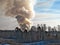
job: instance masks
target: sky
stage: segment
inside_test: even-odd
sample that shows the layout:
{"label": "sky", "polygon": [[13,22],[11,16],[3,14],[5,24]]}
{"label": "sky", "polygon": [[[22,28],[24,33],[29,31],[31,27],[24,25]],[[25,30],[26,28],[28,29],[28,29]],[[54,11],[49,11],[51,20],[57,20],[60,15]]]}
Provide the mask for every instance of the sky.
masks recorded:
{"label": "sky", "polygon": [[[32,19],[33,25],[37,25],[37,24],[47,24],[47,26],[52,26],[53,27],[54,26],[60,25],[60,0],[34,0],[33,2],[36,4],[34,5],[35,17]],[[6,30],[5,29],[15,29],[15,27],[17,27],[18,23],[17,23],[17,20],[15,18],[12,18],[12,17],[6,17],[6,16],[4,17],[2,16],[2,17],[0,16],[0,21],[1,21],[0,23],[0,29]],[[4,13],[2,11],[5,11],[0,9],[0,15],[4,15]],[[1,20],[2,20],[2,21]]]}
{"label": "sky", "polygon": [[60,24],[60,0],[36,0],[36,3],[34,7],[35,13],[35,17],[32,21],[34,22],[32,23],[39,24],[46,24],[52,26],[56,26]]}

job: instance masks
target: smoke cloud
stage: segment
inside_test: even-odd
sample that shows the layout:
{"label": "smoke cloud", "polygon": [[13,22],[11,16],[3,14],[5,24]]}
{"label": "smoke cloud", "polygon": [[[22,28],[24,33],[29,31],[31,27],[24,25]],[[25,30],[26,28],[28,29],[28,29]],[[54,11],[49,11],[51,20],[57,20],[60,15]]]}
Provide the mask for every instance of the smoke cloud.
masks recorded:
{"label": "smoke cloud", "polygon": [[[3,8],[5,12],[5,15],[8,16],[14,17],[18,20],[17,21],[22,29],[25,29],[26,28],[29,29],[31,25],[31,23],[30,19],[32,19],[33,18],[35,14],[33,9],[34,5],[33,1],[35,0],[0,0],[1,4],[0,2],[0,6],[2,4]],[[24,28],[22,28],[23,26]],[[3,2],[4,3],[2,3],[2,2]]]}

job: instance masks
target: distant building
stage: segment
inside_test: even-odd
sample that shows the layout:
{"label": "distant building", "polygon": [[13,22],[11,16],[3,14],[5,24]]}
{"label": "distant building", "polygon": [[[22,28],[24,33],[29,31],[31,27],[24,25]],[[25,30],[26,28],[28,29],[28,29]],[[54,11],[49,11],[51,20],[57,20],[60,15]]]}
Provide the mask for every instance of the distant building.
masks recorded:
{"label": "distant building", "polygon": [[34,25],[33,27],[32,25],[31,30],[36,31],[37,31],[37,29]]}
{"label": "distant building", "polygon": [[41,30],[41,27],[39,23],[37,26],[37,30]]}
{"label": "distant building", "polygon": [[56,27],[54,25],[54,31],[57,31]]}
{"label": "distant building", "polygon": [[51,26],[48,26],[48,31],[52,31],[52,30]]}
{"label": "distant building", "polygon": [[39,23],[38,25],[37,23],[37,27],[40,27]]}
{"label": "distant building", "polygon": [[58,25],[58,31],[60,31],[60,25]]}
{"label": "distant building", "polygon": [[43,24],[43,30],[46,31],[47,27],[46,28],[46,24]]}
{"label": "distant building", "polygon": [[42,31],[42,29],[43,25],[41,24],[40,26]]}

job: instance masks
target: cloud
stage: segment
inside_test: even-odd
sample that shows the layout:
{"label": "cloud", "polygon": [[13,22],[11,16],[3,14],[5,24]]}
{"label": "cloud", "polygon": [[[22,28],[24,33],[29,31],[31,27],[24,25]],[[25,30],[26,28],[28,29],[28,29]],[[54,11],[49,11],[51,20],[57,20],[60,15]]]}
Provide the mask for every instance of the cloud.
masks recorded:
{"label": "cloud", "polygon": [[59,19],[60,18],[60,14],[56,14],[48,13],[37,13],[34,19],[32,20],[34,21],[38,21],[41,20],[39,21],[50,20]]}
{"label": "cloud", "polygon": [[0,29],[3,30],[13,30],[17,27],[19,27],[19,26],[16,19],[11,17],[2,16],[1,18],[0,16]]}
{"label": "cloud", "polygon": [[55,0],[49,0],[45,1],[47,0],[43,1],[45,0],[38,2],[36,5],[39,7],[43,9],[48,8],[49,8],[54,4]]}
{"label": "cloud", "polygon": [[48,13],[37,13],[35,17],[32,21],[33,21],[33,25],[41,24],[45,24],[49,25],[53,27],[54,26],[58,26],[56,25],[60,24],[60,14]]}
{"label": "cloud", "polygon": [[59,25],[60,25],[60,21],[58,20],[49,20],[47,21],[33,21],[33,25],[42,24],[47,24],[45,25],[53,27]]}

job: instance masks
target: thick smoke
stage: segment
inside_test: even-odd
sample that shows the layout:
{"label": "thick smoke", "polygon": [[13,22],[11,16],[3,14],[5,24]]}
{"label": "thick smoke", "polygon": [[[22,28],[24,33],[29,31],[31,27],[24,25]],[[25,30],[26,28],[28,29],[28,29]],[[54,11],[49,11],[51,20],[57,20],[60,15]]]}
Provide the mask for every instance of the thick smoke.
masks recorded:
{"label": "thick smoke", "polygon": [[34,6],[33,0],[0,0],[1,1],[5,3],[4,7],[5,5],[5,10],[4,8],[5,12],[5,15],[8,16],[15,17],[17,20],[19,24],[23,31],[23,29],[29,29],[31,25],[31,23],[30,18],[31,20],[34,16],[33,6]]}

